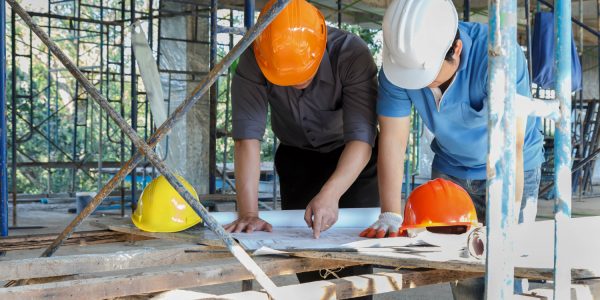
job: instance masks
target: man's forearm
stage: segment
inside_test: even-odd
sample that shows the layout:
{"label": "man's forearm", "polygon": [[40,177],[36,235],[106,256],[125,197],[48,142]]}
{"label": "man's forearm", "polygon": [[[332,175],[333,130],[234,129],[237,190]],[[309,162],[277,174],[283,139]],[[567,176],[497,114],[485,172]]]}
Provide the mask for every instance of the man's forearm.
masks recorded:
{"label": "man's forearm", "polygon": [[378,169],[378,178],[381,207],[381,212],[392,212],[401,214],[401,201],[402,183],[404,172],[405,149],[402,148],[399,142],[382,138],[381,137],[379,150]]}
{"label": "man's forearm", "polygon": [[236,140],[234,148],[235,172],[237,197],[238,211],[238,216],[243,216],[258,215],[258,188],[260,172],[260,141],[247,139],[248,140]]}
{"label": "man's forearm", "polygon": [[336,169],[322,188],[321,191],[329,194],[338,199],[347,191],[357,178],[367,164],[371,156],[372,150],[370,145],[361,141],[349,141],[346,145],[338,161]]}
{"label": "man's forearm", "polygon": [[515,190],[515,217],[518,223],[524,187],[524,160],[523,156],[524,144],[525,129],[526,119],[517,118],[517,123],[516,152],[516,158],[515,160],[516,164],[515,171],[516,175]]}
{"label": "man's forearm", "polygon": [[[519,154],[517,154],[516,165],[516,171],[515,194],[515,217],[518,222],[519,217],[522,200],[522,197],[524,189],[524,178],[523,157],[521,153],[519,160]],[[520,152],[522,153],[522,150]]]}

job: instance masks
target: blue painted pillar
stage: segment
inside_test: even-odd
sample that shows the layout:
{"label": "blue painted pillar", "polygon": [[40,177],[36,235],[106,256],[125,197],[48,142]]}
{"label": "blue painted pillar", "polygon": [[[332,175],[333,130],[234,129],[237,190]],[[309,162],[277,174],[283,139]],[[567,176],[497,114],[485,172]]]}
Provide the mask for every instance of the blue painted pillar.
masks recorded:
{"label": "blue painted pillar", "polygon": [[555,85],[556,97],[560,103],[560,119],[556,122],[555,139],[555,164],[555,223],[554,266],[554,299],[570,299],[571,269],[567,262],[569,254],[565,238],[569,233],[567,228],[571,213],[572,184],[571,179],[571,166],[572,162],[571,155],[572,150],[571,139],[571,42],[572,38],[571,17],[571,0],[557,0],[555,4],[555,52],[555,64],[556,70]]}
{"label": "blue painted pillar", "polygon": [[244,25],[246,29],[248,29],[254,25],[254,21],[255,5],[255,0],[245,0],[244,9]]}
{"label": "blue painted pillar", "polygon": [[489,97],[488,124],[487,195],[487,208],[486,223],[487,227],[486,268],[486,299],[507,299],[513,297],[514,285],[514,265],[512,261],[513,248],[510,235],[511,227],[516,223],[514,210],[515,196],[516,120],[514,112],[514,102],[516,91],[516,57],[517,43],[516,39],[517,11],[517,5],[516,0],[491,0],[489,6],[488,73],[488,93]]}
{"label": "blue painted pillar", "polygon": [[0,236],[8,236],[8,191],[7,186],[8,182],[7,155],[7,120],[6,97],[6,32],[5,28],[6,20],[6,5],[5,1],[1,1],[0,6],[0,59],[1,63],[0,70],[0,148],[0,225]]}

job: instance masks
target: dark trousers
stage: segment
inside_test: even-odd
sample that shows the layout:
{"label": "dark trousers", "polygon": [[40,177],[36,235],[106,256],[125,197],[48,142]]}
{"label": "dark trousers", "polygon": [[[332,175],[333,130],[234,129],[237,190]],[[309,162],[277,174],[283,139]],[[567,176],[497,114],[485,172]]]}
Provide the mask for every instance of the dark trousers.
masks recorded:
{"label": "dark trousers", "polygon": [[[344,146],[327,153],[306,150],[281,144],[276,151],[275,160],[275,166],[280,179],[280,189],[282,206],[282,210],[305,209],[308,204],[319,191],[335,170]],[[354,208],[379,207],[379,198],[376,167],[377,155],[377,147],[374,147],[370,160],[357,179],[341,198],[339,204],[339,208]],[[372,274],[373,268],[369,265],[349,267],[335,273],[340,277],[367,274]],[[323,278],[318,271],[300,273],[296,274],[300,283],[315,281],[323,279],[332,279],[333,275],[329,273]],[[358,299],[372,299],[372,296],[355,298]]]}

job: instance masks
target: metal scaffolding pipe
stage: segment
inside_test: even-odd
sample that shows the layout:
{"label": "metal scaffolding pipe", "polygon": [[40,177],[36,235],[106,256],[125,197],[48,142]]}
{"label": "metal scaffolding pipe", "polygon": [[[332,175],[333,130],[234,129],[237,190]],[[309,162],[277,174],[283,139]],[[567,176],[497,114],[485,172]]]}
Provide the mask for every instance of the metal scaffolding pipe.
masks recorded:
{"label": "metal scaffolding pipe", "polygon": [[247,29],[251,28],[254,24],[254,13],[256,8],[255,7],[255,0],[245,0],[244,3],[244,25],[246,29]]}
{"label": "metal scaffolding pipe", "polygon": [[517,45],[517,5],[516,0],[491,0],[489,5],[488,74],[488,93],[489,97],[488,126],[487,189],[487,209],[486,216],[487,234],[489,246],[486,252],[486,299],[505,299],[512,298],[514,291],[514,266],[512,258],[513,249],[512,242],[509,235],[510,229],[515,223],[515,183],[516,122],[514,105],[516,93]]}
{"label": "metal scaffolding pipe", "polygon": [[[173,175],[171,171],[160,159],[150,146],[140,139],[134,131],[98,92],[84,76],[62,52],[34,22],[31,18],[15,0],[6,0],[36,34],[69,70],[86,88],[88,92],[103,108],[108,114],[127,135],[137,147],[138,151],[134,156],[98,194],[88,205],[69,225],[46,250],[42,256],[51,256],[65,239],[69,236],[77,225],[94,210],[106,195],[123,179],[125,174],[133,169],[135,165],[131,166],[134,162],[138,164],[142,157],[141,151],[152,162],[185,200],[206,223],[225,243],[236,258],[253,274],[256,279],[270,294],[274,295],[276,287],[266,275],[237,243],[216,221],[200,203],[187,190]],[[209,74],[194,91],[192,96],[176,109],[173,113],[160,127],[150,139],[150,144],[154,147],[159,140],[166,135],[173,126],[206,92],[216,79],[253,41],[287,4],[290,0],[278,0],[269,10],[232,50]]]}
{"label": "metal scaffolding pipe", "polygon": [[6,82],[6,33],[5,29],[6,19],[6,9],[5,4],[3,1],[0,5],[0,58],[1,62],[0,71],[0,85],[1,89],[0,98],[0,236],[8,236],[8,191],[7,186],[8,182],[7,149],[7,129]]}
{"label": "metal scaffolding pipe", "polygon": [[[138,95],[137,90],[137,75],[135,59],[135,54],[132,47],[130,48],[131,66],[131,109],[130,113],[131,123],[132,128],[137,132],[138,112],[138,104],[137,100]],[[137,173],[135,168],[131,174],[131,186],[132,212],[137,206],[137,199],[136,195],[137,183]],[[135,10],[136,0],[130,0],[130,15],[133,24],[136,19],[136,8]],[[132,156],[134,156],[136,152],[136,146],[132,143],[130,151]]]}
{"label": "metal scaffolding pipe", "polygon": [[[217,120],[217,111],[219,96],[219,80],[217,79],[210,88],[209,97],[209,175],[209,193],[213,195],[216,191],[216,150],[217,130],[216,126]],[[218,46],[217,42],[218,14],[218,0],[211,0],[210,3],[211,7],[210,14],[210,51],[209,64],[211,69],[214,68],[217,60],[217,50]]]}
{"label": "metal scaffolding pipe", "polygon": [[531,25],[531,21],[530,0],[525,0],[525,13],[526,27],[525,34],[526,32],[527,54],[527,59],[529,75],[530,83],[532,82],[532,78],[533,74],[532,69],[532,48]]}
{"label": "metal scaffolding pipe", "polygon": [[555,85],[556,97],[559,101],[561,110],[560,119],[556,122],[554,156],[554,176],[556,197],[555,202],[554,262],[554,299],[570,299],[571,269],[568,263],[568,245],[565,240],[569,234],[567,226],[571,216],[572,185],[571,178],[572,151],[571,136],[571,43],[572,39],[571,16],[571,0],[557,0],[554,14],[555,52],[555,63],[556,67],[555,78]]}

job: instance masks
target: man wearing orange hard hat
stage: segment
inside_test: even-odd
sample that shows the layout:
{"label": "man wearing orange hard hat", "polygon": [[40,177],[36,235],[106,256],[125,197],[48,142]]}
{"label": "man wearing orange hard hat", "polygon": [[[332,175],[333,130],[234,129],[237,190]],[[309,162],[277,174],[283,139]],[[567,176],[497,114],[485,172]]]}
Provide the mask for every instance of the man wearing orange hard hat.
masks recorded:
{"label": "man wearing orange hard hat", "polygon": [[[238,220],[224,227],[231,232],[271,231],[271,225],[260,218],[258,210],[258,196],[260,145],[267,123],[267,112],[270,108],[272,130],[280,141],[275,157],[275,166],[280,178],[282,209],[306,209],[305,220],[316,238],[336,222],[339,208],[378,207],[379,201],[376,167],[377,150],[373,150],[377,134],[376,108],[377,86],[377,69],[370,51],[362,39],[348,32],[327,26],[320,11],[304,0],[292,0],[240,58],[232,83],[232,134],[235,141],[235,168],[238,208]],[[275,1],[271,1],[263,9],[263,14]]]}

